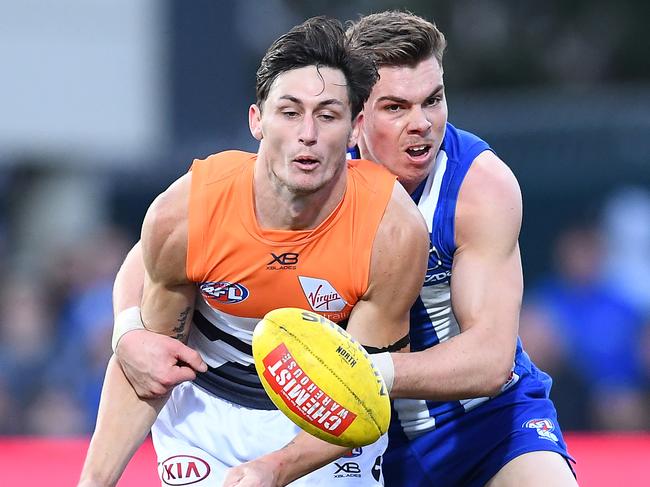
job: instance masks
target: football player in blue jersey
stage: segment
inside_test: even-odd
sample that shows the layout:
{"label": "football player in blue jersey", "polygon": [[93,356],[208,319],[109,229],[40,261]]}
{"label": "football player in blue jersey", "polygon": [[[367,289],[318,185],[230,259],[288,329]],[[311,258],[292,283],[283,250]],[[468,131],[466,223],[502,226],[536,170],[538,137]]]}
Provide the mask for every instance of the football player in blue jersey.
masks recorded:
{"label": "football player in blue jersey", "polygon": [[518,339],[518,321],[523,289],[522,269],[518,243],[522,214],[520,187],[511,171],[483,140],[448,123],[442,60],[447,41],[434,24],[408,12],[389,11],[362,17],[347,29],[353,47],[376,61],[381,76],[364,107],[359,149],[361,157],[383,164],[392,171],[411,194],[425,218],[431,237],[429,268],[420,296],[411,310],[411,354],[384,356],[389,371],[394,358],[394,379],[391,396],[396,398],[388,451],[383,462],[386,486],[576,486],[554,404],[548,399],[552,379],[533,365]]}

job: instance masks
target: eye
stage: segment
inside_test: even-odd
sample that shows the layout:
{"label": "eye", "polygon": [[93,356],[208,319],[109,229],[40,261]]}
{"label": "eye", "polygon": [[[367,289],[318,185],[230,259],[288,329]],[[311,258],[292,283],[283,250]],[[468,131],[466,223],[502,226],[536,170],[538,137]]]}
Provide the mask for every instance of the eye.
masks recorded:
{"label": "eye", "polygon": [[384,109],[389,112],[394,113],[398,112],[402,107],[398,104],[391,104],[385,106]]}
{"label": "eye", "polygon": [[320,119],[327,122],[334,120],[336,117],[330,114],[324,113],[323,113],[319,115],[319,117]]}
{"label": "eye", "polygon": [[282,112],[283,116],[290,119],[297,118],[299,115],[299,113],[295,111],[289,110],[285,110],[283,111]]}
{"label": "eye", "polygon": [[425,105],[428,106],[434,106],[438,105],[441,101],[443,96],[439,95],[435,95],[435,96],[430,97],[425,101]]}

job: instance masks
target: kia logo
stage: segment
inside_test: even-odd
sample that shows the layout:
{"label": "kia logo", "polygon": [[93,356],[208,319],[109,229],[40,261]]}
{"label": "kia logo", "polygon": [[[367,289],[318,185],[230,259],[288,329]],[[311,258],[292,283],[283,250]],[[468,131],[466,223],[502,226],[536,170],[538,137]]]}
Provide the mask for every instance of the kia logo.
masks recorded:
{"label": "kia logo", "polygon": [[167,458],[159,466],[159,474],[164,484],[175,486],[183,486],[196,483],[208,477],[210,473],[211,469],[208,463],[202,459],[194,456],[186,455],[178,455]]}

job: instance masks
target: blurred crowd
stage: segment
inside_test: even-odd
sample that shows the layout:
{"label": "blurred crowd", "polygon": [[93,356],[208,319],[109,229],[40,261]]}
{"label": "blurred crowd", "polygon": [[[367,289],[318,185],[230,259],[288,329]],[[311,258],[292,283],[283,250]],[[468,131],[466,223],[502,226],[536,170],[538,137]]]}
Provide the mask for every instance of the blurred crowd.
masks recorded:
{"label": "blurred crowd", "polygon": [[585,216],[568,224],[555,236],[549,273],[527,285],[520,323],[520,334],[528,352],[539,367],[550,373],[555,380],[551,395],[556,403],[563,427],[568,430],[649,430],[650,424],[650,193],[642,189],[628,188],[615,193],[596,217]]}
{"label": "blurred crowd", "polygon": [[55,254],[46,268],[32,273],[22,273],[9,269],[4,271],[0,289],[0,434],[51,435],[73,435],[91,432],[94,425],[104,371],[109,357],[113,318],[111,296],[113,277],[128,248],[128,240],[119,229],[105,228],[101,232]]}
{"label": "blurred crowd", "polygon": [[[554,377],[553,395],[565,430],[650,430],[650,202],[650,191],[623,188],[607,200],[598,214],[570,221],[555,237],[549,271],[527,282],[520,331],[524,344],[535,362]],[[15,224],[25,219],[25,213],[10,207],[11,192],[4,192],[2,219],[0,223],[0,358],[0,434],[49,435],[85,435],[93,430],[105,366],[111,354],[110,343],[113,316],[111,298],[113,278],[125,254],[137,238],[135,228],[99,223],[65,241],[46,238],[26,249],[16,234],[26,233]],[[27,220],[38,221],[37,214],[50,213],[46,197]],[[56,222],[51,215],[39,225],[63,225],[65,213]]]}

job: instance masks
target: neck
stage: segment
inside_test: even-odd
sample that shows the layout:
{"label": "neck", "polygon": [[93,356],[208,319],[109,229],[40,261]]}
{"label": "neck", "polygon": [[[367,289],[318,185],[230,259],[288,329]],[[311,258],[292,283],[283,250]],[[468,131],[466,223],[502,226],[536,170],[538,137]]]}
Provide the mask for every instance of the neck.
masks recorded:
{"label": "neck", "polygon": [[259,226],[264,229],[285,230],[310,230],[315,228],[328,218],[343,199],[347,183],[346,164],[338,176],[334,177],[332,182],[311,193],[298,193],[271,179],[262,166],[258,164],[255,168],[253,191],[256,217]]}

